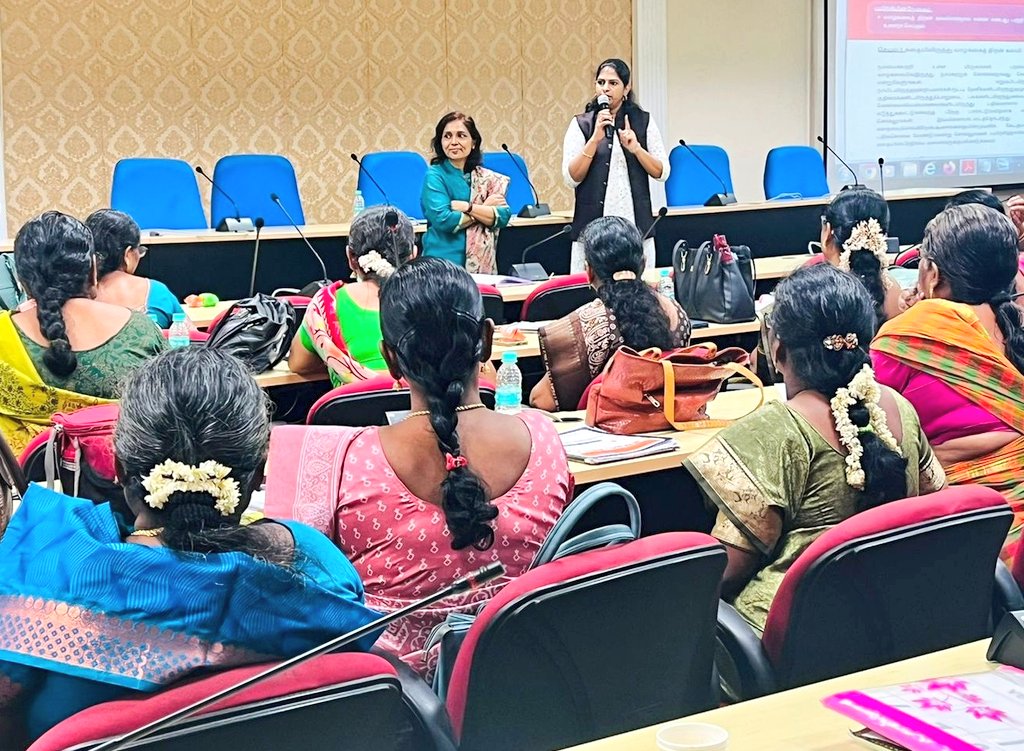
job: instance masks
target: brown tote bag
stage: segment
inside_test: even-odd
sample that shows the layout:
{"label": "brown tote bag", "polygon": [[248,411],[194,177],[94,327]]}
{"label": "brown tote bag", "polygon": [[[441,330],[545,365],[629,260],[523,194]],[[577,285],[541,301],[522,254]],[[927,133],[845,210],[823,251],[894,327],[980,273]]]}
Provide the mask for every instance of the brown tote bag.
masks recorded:
{"label": "brown tote bag", "polygon": [[595,383],[588,397],[586,423],[612,433],[629,434],[670,430],[687,430],[726,426],[733,420],[709,419],[706,411],[707,403],[715,397],[725,380],[735,375],[742,375],[760,389],[760,400],[755,410],[765,401],[763,385],[756,375],[746,367],[749,361],[749,354],[741,348],[731,347],[719,351],[713,342],[675,350],[664,354],[658,348],[639,352],[622,346],[612,357],[606,366],[600,383]]}

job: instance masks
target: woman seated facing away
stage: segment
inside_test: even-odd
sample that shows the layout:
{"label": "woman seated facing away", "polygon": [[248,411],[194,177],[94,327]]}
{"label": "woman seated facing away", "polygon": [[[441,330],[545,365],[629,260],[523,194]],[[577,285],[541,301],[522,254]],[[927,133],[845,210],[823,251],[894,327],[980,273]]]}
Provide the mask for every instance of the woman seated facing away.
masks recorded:
{"label": "woman seated facing away", "polygon": [[[989,207],[1010,218],[1018,233],[1018,247],[1020,252],[1024,254],[1024,199],[1020,196],[1012,196],[1004,203],[988,190],[972,189],[959,192],[947,201],[945,208],[961,205],[978,204]],[[1015,292],[1024,294],[1024,256],[1020,260],[1018,272],[1015,281]],[[908,307],[921,298],[916,286],[906,294]],[[1017,298],[1018,305],[1024,304],[1024,300]]]}
{"label": "woman seated facing away", "polygon": [[923,427],[951,483],[980,483],[994,488],[1005,496],[1017,514],[1003,556],[1012,557],[1024,518],[1024,335],[1022,309],[1012,301],[1012,291],[1018,267],[1016,230],[1006,217],[986,206],[971,204],[946,209],[926,226],[918,272],[918,290],[923,299],[883,326],[871,346],[873,361],[880,381],[903,394],[917,409]]}
{"label": "woman seated facing away", "polygon": [[[267,400],[243,364],[223,352],[199,347],[168,352],[141,367],[126,385],[114,440],[118,474],[135,517],[128,526],[104,504],[68,497],[32,484],[0,545],[0,726],[0,737],[32,739],[79,710],[133,692],[153,692],[192,673],[293,656],[379,617],[363,604],[363,588],[353,567],[322,534],[297,522],[263,522],[240,527],[239,520],[261,478],[269,431]],[[372,636],[354,647],[368,650]]]}
{"label": "woman seated facing away", "polygon": [[349,284],[339,281],[318,291],[312,300],[291,346],[288,362],[292,372],[307,374],[322,372],[326,368],[334,387],[358,380],[365,380],[385,372],[387,367],[380,350],[381,334],[379,297],[381,283],[398,268],[416,255],[414,232],[408,216],[392,206],[373,206],[361,212],[351,225],[347,247],[348,264],[358,281]]}
{"label": "woman seated facing away", "polygon": [[886,239],[889,227],[890,213],[885,199],[873,190],[861,187],[840,192],[829,204],[822,217],[821,242],[824,257],[827,263],[854,274],[864,283],[874,303],[878,325],[899,313],[900,286],[886,273],[889,263]]}
{"label": "woman seated facing away", "polygon": [[36,435],[49,425],[53,413],[71,411],[117,397],[124,376],[167,346],[160,332],[145,315],[95,299],[97,269],[91,233],[79,220],[53,210],[27,222],[19,231],[14,242],[15,270],[30,299],[15,312],[0,312],[0,426],[15,452],[21,452]]}
{"label": "woman seated facing away", "polygon": [[599,298],[540,330],[540,344],[546,372],[530,394],[530,405],[548,411],[575,410],[586,389],[619,347],[627,346],[639,351],[651,347],[667,350],[688,346],[691,330],[689,318],[676,301],[661,296],[643,281],[644,256],[640,233],[634,224],[620,217],[609,216],[595,219],[581,232],[580,239],[584,249],[586,273]]}
{"label": "woman seated facing away", "polygon": [[460,112],[449,112],[438,121],[431,144],[433,154],[421,193],[421,205],[429,227],[423,238],[423,251],[425,255],[441,257],[466,267],[470,273],[497,274],[496,248],[499,229],[508,224],[511,216],[505,197],[509,182],[508,177],[482,167],[481,136],[472,118]]}
{"label": "woman seated facing away", "polygon": [[418,612],[397,623],[382,636],[380,645],[396,654],[421,673],[430,673],[424,647],[430,630],[453,611],[471,612],[509,581],[525,572],[572,494],[573,482],[559,437],[547,415],[529,409],[512,416],[483,409],[478,388],[479,364],[490,359],[493,323],[484,317],[480,291],[467,272],[446,260],[424,257],[400,267],[381,289],[383,351],[392,376],[409,381],[412,411],[402,423],[380,428],[311,427],[278,429],[273,438],[266,513],[299,519],[323,531],[347,554],[366,584],[368,606],[389,613],[438,590],[468,572],[495,560],[505,564],[506,576],[497,583]]}
{"label": "woman seated facing away", "polygon": [[712,534],[726,545],[728,558],[722,593],[754,628],[763,630],[771,603],[785,573],[799,556],[823,531],[863,510],[897,499],[933,492],[945,486],[942,468],[932,453],[911,403],[893,391],[879,386],[870,367],[867,347],[874,330],[874,301],[856,278],[825,264],[801,270],[779,284],[769,329],[769,343],[788,395],[788,402],[773,401],[728,427],[684,462],[718,512]]}
{"label": "woman seated facing away", "polygon": [[140,244],[140,228],[128,214],[111,209],[103,209],[95,212],[86,219],[86,225],[92,233],[97,260],[98,284],[95,299],[148,314],[162,330],[169,328],[174,314],[185,312],[172,292],[161,282],[133,275],[146,252],[146,247]]}

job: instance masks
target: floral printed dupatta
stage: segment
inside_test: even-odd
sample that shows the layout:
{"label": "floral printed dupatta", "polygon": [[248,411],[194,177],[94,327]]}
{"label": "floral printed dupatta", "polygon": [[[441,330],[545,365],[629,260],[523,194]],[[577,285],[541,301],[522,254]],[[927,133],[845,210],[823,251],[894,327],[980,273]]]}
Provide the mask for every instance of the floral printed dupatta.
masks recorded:
{"label": "floral printed dupatta", "polygon": [[327,366],[333,386],[339,386],[359,380],[365,380],[380,376],[380,372],[367,368],[354,359],[346,346],[337,312],[337,294],[345,282],[339,281],[319,290],[313,297],[309,304],[302,324],[317,353]]}
{"label": "floral printed dupatta", "polygon": [[[469,226],[466,230],[466,267],[469,273],[497,274],[496,247],[499,229],[495,227],[488,227],[478,222]],[[481,204],[489,197],[495,195],[505,196],[511,179],[506,176],[482,167],[478,167],[471,172],[470,191],[470,203]]]}

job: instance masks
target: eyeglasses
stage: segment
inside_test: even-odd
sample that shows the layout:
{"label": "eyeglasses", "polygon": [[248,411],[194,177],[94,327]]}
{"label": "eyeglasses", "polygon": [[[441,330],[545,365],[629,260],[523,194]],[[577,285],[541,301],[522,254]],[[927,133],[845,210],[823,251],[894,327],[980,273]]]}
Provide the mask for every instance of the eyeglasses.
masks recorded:
{"label": "eyeglasses", "polygon": [[133,248],[137,255],[140,259],[146,256],[148,250],[147,246],[142,245],[138,245]]}
{"label": "eyeglasses", "polygon": [[820,215],[820,224],[823,229],[824,229],[828,222],[827,218],[825,214]]}

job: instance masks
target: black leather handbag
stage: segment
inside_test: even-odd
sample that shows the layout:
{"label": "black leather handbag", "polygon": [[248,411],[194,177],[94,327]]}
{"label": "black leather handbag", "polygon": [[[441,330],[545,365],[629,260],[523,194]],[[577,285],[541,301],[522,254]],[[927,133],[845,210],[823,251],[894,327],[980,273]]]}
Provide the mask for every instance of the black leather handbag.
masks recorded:
{"label": "black leather handbag", "polygon": [[679,303],[691,318],[701,319],[721,324],[751,321],[755,320],[754,297],[754,273],[751,252],[748,246],[729,246],[723,235],[716,235],[713,241],[705,242],[697,249],[690,249],[684,239],[676,243],[673,252],[675,294]]}
{"label": "black leather handbag", "polygon": [[246,363],[254,373],[260,373],[278,364],[286,355],[299,324],[294,307],[289,302],[260,293],[234,303],[210,332],[205,346],[224,350]]}

